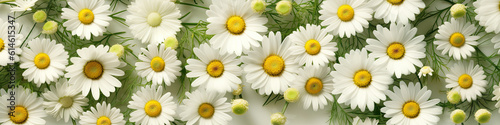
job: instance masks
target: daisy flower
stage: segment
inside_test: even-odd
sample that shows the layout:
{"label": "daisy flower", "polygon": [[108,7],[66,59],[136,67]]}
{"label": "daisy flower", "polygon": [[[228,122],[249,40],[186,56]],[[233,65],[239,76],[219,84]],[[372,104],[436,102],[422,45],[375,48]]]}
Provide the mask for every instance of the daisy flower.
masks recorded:
{"label": "daisy flower", "polygon": [[[37,97],[37,93],[32,93],[30,89],[20,86],[12,90],[9,89],[10,93],[14,92],[16,94],[13,96],[5,93],[0,97],[2,101],[0,101],[0,124],[5,125],[23,124],[26,125],[42,125],[47,122],[42,118],[47,115],[44,111],[42,106],[43,98]],[[11,101],[8,99],[13,99],[11,98],[16,98]],[[15,106],[10,105],[14,104]]]}
{"label": "daisy flower", "polygon": [[482,96],[482,92],[486,91],[484,87],[486,87],[487,83],[486,79],[485,81],[486,75],[484,75],[484,72],[482,67],[478,65],[474,65],[474,63],[472,60],[469,62],[459,62],[453,65],[453,68],[450,68],[449,72],[446,75],[447,78],[445,80],[448,84],[447,83],[446,88],[450,88],[455,91],[459,92],[461,96],[461,100],[463,101],[467,100],[469,102],[476,100],[477,97],[481,97]]}
{"label": "daisy flower", "polygon": [[475,16],[475,19],[479,21],[479,25],[484,26],[486,32],[494,32],[495,34],[499,34],[500,32],[500,25],[498,25],[498,21],[500,21],[500,1],[498,0],[478,0],[472,4],[477,8],[473,11],[477,13],[477,16]]}
{"label": "daisy flower", "polygon": [[78,119],[80,115],[83,111],[82,106],[87,106],[89,100],[78,91],[74,91],[73,86],[68,84],[66,78],[61,78],[54,86],[54,84],[50,86],[50,92],[47,88],[42,95],[47,101],[43,102],[44,107],[46,112],[56,118],[57,121],[64,119],[65,122],[68,122],[70,118],[73,119]]}
{"label": "daisy flower", "polygon": [[295,61],[295,56],[291,55],[290,50],[291,43],[287,36],[282,44],[281,33],[279,32],[275,33],[270,32],[268,37],[264,37],[262,41],[262,47],[255,48],[246,56],[242,56],[242,62],[244,62],[243,71],[246,73],[245,78],[248,83],[251,83],[251,89],[258,89],[259,94],[264,94],[269,95],[272,93],[276,94],[283,93],[287,89],[289,85],[295,78],[298,71],[299,65]]}
{"label": "daisy flower", "polygon": [[335,54],[334,52],[338,50],[336,42],[329,42],[333,39],[333,35],[327,34],[327,31],[316,25],[307,24],[305,28],[301,26],[298,30],[293,32],[290,36],[290,42],[292,42],[292,46],[290,48],[292,54],[297,56],[296,61],[300,65],[304,65],[309,66],[313,65],[316,67],[327,65],[329,61],[335,61]]}
{"label": "daisy flower", "polygon": [[95,124],[102,125],[109,125],[113,124],[124,125],[125,121],[122,113],[120,113],[120,109],[113,107],[109,104],[105,102],[101,103],[97,103],[95,108],[93,107],[92,106],[90,111],[82,112],[84,113],[80,116],[80,120],[79,123],[83,125],[97,125]]}
{"label": "daisy flower", "polygon": [[187,99],[184,99],[179,107],[182,110],[179,115],[183,121],[187,121],[186,125],[192,125],[196,123],[200,125],[225,125],[233,118],[225,112],[231,112],[231,104],[225,101],[228,100],[225,98],[223,93],[207,92],[203,89],[198,89],[191,93],[186,92]]}
{"label": "daisy flower", "polygon": [[473,34],[476,30],[476,27],[472,24],[466,22],[464,18],[462,18],[457,20],[452,18],[451,22],[446,22],[439,27],[438,34],[435,35],[436,41],[434,41],[434,44],[437,45],[437,50],[441,50],[443,55],[447,53],[451,57],[453,56],[455,60],[466,59],[472,55],[470,54],[476,50],[472,47],[480,44],[476,41],[481,37],[477,36],[473,36]]}
{"label": "daisy flower", "polygon": [[332,92],[334,94],[341,94],[337,101],[340,103],[344,103],[350,106],[353,110],[357,107],[364,112],[367,107],[370,111],[374,110],[375,103],[380,103],[381,99],[383,102],[386,98],[383,92],[388,89],[388,85],[393,83],[393,79],[391,78],[391,74],[386,70],[384,66],[380,64],[374,63],[375,61],[373,57],[367,53],[366,48],[361,50],[352,50],[347,54],[343,57],[338,58],[339,64],[334,64],[334,68],[338,71],[333,71],[329,74],[333,77],[333,86],[335,86]]}
{"label": "daisy flower", "polygon": [[64,75],[64,70],[68,62],[68,57],[69,59],[68,52],[64,51],[64,46],[61,44],[56,44],[55,40],[36,38],[27,43],[29,48],[25,47],[23,48],[23,52],[21,55],[21,63],[20,68],[27,69],[22,75],[26,79],[30,82],[34,82],[39,88],[42,83],[46,83],[48,84],[57,80],[60,76]]}
{"label": "daisy flower", "polygon": [[417,123],[419,124],[432,125],[437,124],[440,118],[438,117],[442,112],[442,107],[436,105],[441,100],[435,99],[429,100],[432,92],[425,86],[422,89],[419,83],[415,83],[410,82],[408,86],[401,80],[399,89],[396,85],[393,88],[394,93],[386,89],[385,94],[392,100],[384,102],[385,107],[381,108],[381,112],[387,113],[383,117],[390,118],[386,123],[392,125],[398,124],[408,125]]}
{"label": "daisy flower", "polygon": [[87,40],[91,39],[91,35],[94,36],[99,36],[103,35],[103,32],[106,31],[105,27],[109,26],[109,22],[113,19],[109,16],[112,12],[108,10],[110,7],[109,5],[105,4],[105,0],[68,0],[68,4],[72,9],[67,8],[63,8],[62,11],[61,18],[68,20],[62,24],[68,30],[72,31],[72,35],[76,35],[80,37],[80,39],[87,39]]}
{"label": "daisy flower", "polygon": [[414,66],[422,67],[423,65],[419,59],[425,58],[425,48],[424,35],[420,35],[415,37],[417,30],[416,28],[411,28],[411,26],[391,23],[390,29],[384,28],[380,25],[377,25],[377,29],[373,33],[377,39],[368,38],[367,41],[368,45],[366,47],[367,50],[372,52],[372,55],[376,58],[378,58],[375,63],[386,64],[387,68],[391,74],[394,73],[397,78],[401,78],[401,75],[407,75],[411,73],[415,73],[416,69]]}
{"label": "daisy flower", "polygon": [[19,11],[17,12],[27,11],[31,10],[31,7],[35,5],[35,3],[39,0],[15,0],[14,2],[10,2],[11,4],[15,4],[16,6],[11,8],[11,12],[14,12]]}
{"label": "daisy flower", "polygon": [[217,49],[221,49],[221,52],[226,53],[233,53],[239,56],[244,52],[246,53],[252,47],[260,47],[259,43],[263,38],[259,33],[267,32],[267,27],[263,25],[266,24],[268,20],[264,17],[260,16],[260,14],[254,12],[251,8],[251,0],[216,0],[208,7],[211,9],[205,12],[208,16],[207,21],[211,24],[208,24],[206,33],[211,35],[215,35],[209,41],[212,46]]}
{"label": "daisy flower", "polygon": [[140,77],[145,77],[147,81],[151,81],[154,84],[161,84],[164,82],[169,87],[173,81],[174,82],[177,77],[181,75],[180,71],[181,69],[181,62],[178,60],[176,55],[177,53],[176,51],[171,49],[170,47],[166,48],[163,44],[158,46],[157,44],[150,44],[147,46],[148,50],[141,48],[142,54],[138,58],[143,62],[135,62],[137,72]]}
{"label": "daisy flower", "polygon": [[[491,93],[494,94],[494,97],[491,99],[498,102],[495,104],[496,109],[497,108],[500,108],[500,86],[496,85],[494,85],[494,91]],[[500,114],[500,109],[499,112]]]}
{"label": "daisy flower", "polygon": [[365,118],[364,121],[364,123],[357,115],[353,120],[352,125],[377,125],[379,121],[376,119]]}
{"label": "daisy flower", "polygon": [[341,37],[349,37],[357,35],[355,34],[363,32],[364,28],[368,28],[368,21],[372,20],[372,16],[373,10],[367,3],[369,1],[361,0],[325,0],[321,6],[322,9],[318,12],[322,15],[318,18],[324,22],[320,22],[322,26],[327,26],[325,30],[334,32],[332,33]]}
{"label": "daisy flower", "polygon": [[409,20],[411,21],[415,20],[415,15],[417,15],[422,11],[419,9],[423,9],[426,6],[423,0],[375,0],[373,5],[377,5],[379,6],[374,6],[374,18],[379,19],[383,19],[385,23],[389,23],[389,22],[393,23],[404,24],[409,24]]}
{"label": "daisy flower", "polygon": [[239,59],[236,59],[236,55],[227,53],[220,53],[219,49],[212,48],[212,47],[205,43],[198,48],[194,48],[193,50],[195,54],[199,59],[187,59],[188,66],[187,64],[186,69],[192,72],[187,73],[187,77],[194,78],[198,77],[191,85],[195,87],[200,86],[210,92],[213,91],[219,92],[221,93],[230,92],[236,89],[238,89],[238,85],[242,83],[239,77],[237,77],[241,75],[241,69],[238,65],[241,63]]}
{"label": "daisy flower", "polygon": [[130,121],[133,122],[139,123],[143,125],[155,125],[159,124],[163,125],[165,124],[170,125],[170,122],[174,120],[173,116],[175,115],[175,111],[177,107],[173,100],[170,92],[163,94],[163,90],[162,86],[148,85],[149,86],[143,87],[132,96],[132,101],[129,101],[129,105],[127,107],[135,110],[130,115]]}
{"label": "daisy flower", "polygon": [[[15,33],[15,45],[8,45],[12,42],[9,41],[10,38],[7,36],[9,35],[8,31],[11,31],[7,28],[10,26],[12,26],[9,22],[5,21],[1,18],[0,19],[0,66],[6,66],[10,63],[18,62],[19,61],[19,57],[18,55],[22,53],[22,49],[20,47],[23,41],[22,40],[23,36],[24,35]],[[15,53],[13,57],[14,57],[13,60],[10,59],[11,55],[10,56],[8,48],[14,48]],[[14,23],[13,26],[15,27],[19,27],[19,25],[18,23]]]}
{"label": "daisy flower", "polygon": [[101,45],[97,46],[91,45],[90,47],[86,48],[79,49],[75,52],[81,57],[73,57],[70,59],[73,64],[67,67],[65,77],[69,79],[69,84],[74,84],[76,88],[82,92],[83,96],[87,96],[90,90],[92,90],[93,99],[98,100],[101,92],[107,97],[109,97],[110,93],[115,91],[115,87],[121,87],[121,83],[118,79],[112,76],[123,76],[124,72],[117,68],[120,64],[118,57],[114,52],[108,52],[109,47]]}
{"label": "daisy flower", "polygon": [[167,37],[176,35],[176,32],[180,31],[181,23],[179,19],[181,16],[180,11],[173,2],[166,0],[138,0],[129,4],[127,11],[132,14],[125,17],[127,18],[126,23],[130,26],[129,29],[131,30],[134,37],[139,39],[143,43],[148,43],[156,45],[163,42]]}
{"label": "daisy flower", "polygon": [[333,97],[330,93],[333,89],[333,82],[330,74],[329,76],[330,68],[325,66],[317,67],[305,66],[302,70],[302,68],[298,70],[299,75],[298,75],[297,79],[290,83],[290,86],[299,90],[300,96],[300,100],[302,103],[304,109],[308,109],[311,105],[315,112],[319,109],[323,109],[327,105],[329,101],[333,101]]}

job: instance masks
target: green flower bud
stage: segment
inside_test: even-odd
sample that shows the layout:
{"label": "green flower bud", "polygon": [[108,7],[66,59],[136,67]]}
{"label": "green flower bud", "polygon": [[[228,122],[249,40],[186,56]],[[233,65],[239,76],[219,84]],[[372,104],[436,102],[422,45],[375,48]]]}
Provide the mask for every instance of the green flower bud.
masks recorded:
{"label": "green flower bud", "polygon": [[109,50],[109,52],[117,53],[115,54],[120,58],[124,53],[124,47],[123,46],[119,44],[116,44],[112,46],[111,47]]}
{"label": "green flower bud", "polygon": [[47,13],[46,15],[45,11],[41,10],[36,11],[33,15],[33,20],[38,23],[41,23],[45,21],[47,17]]}
{"label": "green flower bud", "polygon": [[247,101],[243,99],[236,99],[232,101],[232,111],[234,114],[241,115],[245,113],[248,109],[248,105],[249,105]]}
{"label": "green flower bud", "polygon": [[457,91],[451,90],[453,91],[448,92],[447,97],[448,101],[452,104],[456,104],[460,102],[461,100],[461,96]]}
{"label": "green flower bud", "polygon": [[164,42],[165,48],[168,48],[169,47],[174,50],[178,47],[178,41],[175,36],[171,36],[167,38],[166,38]]}
{"label": "green flower bud", "polygon": [[480,110],[476,111],[475,116],[475,120],[479,123],[485,123],[489,122],[490,118],[491,118],[491,114],[488,110],[484,109],[478,109]]}
{"label": "green flower bud", "polygon": [[298,90],[294,88],[288,88],[284,93],[284,99],[288,102],[292,103],[297,101],[299,98],[300,94]]}
{"label": "green flower bud", "polygon": [[53,21],[49,21],[45,23],[42,29],[43,29],[42,33],[45,34],[53,34],[57,31],[58,25],[58,23]]}
{"label": "green flower bud", "polygon": [[266,8],[266,4],[265,1],[261,0],[253,0],[251,4],[251,7],[254,12],[260,13],[264,12]]}
{"label": "green flower bud", "polygon": [[451,111],[450,118],[454,123],[459,124],[465,121],[466,115],[464,111],[460,109],[458,109],[454,110],[452,113]]}
{"label": "green flower bud", "polygon": [[292,3],[290,1],[286,0],[282,0],[276,4],[276,8],[275,8],[278,14],[283,15],[284,15],[284,16],[289,14],[291,12],[292,8]]}
{"label": "green flower bud", "polygon": [[451,15],[455,18],[458,18],[463,17],[466,13],[466,6],[462,4],[458,4],[458,3],[454,5],[450,8]]}
{"label": "green flower bud", "polygon": [[279,113],[275,113],[271,115],[271,124],[274,125],[284,125],[286,121],[286,117],[282,113],[278,112]]}

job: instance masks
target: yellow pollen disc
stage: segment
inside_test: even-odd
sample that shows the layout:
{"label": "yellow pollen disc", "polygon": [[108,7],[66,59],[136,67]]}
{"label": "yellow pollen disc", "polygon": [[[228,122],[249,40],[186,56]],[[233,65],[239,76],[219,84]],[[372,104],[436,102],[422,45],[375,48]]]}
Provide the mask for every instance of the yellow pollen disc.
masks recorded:
{"label": "yellow pollen disc", "polygon": [[26,108],[22,106],[16,106],[13,112],[12,116],[10,116],[10,120],[14,123],[18,124],[22,124],[25,123],[28,117],[28,112]]}
{"label": "yellow pollen disc", "polygon": [[387,0],[387,2],[391,3],[393,5],[399,5],[403,3],[405,1],[403,0]]}
{"label": "yellow pollen disc", "polygon": [[398,60],[404,57],[405,53],[405,48],[403,44],[402,46],[402,44],[398,42],[393,42],[395,43],[391,43],[388,47],[386,51],[388,56],[393,59]]}
{"label": "yellow pollen disc", "polygon": [[266,73],[271,76],[280,76],[284,70],[285,66],[284,60],[279,56],[272,54],[265,59],[263,64],[263,68]]}
{"label": "yellow pollen disc", "polygon": [[44,69],[48,67],[50,64],[50,58],[47,54],[43,53],[40,53],[36,55],[34,59],[35,66],[40,69]]}
{"label": "yellow pollen disc", "polygon": [[0,38],[0,53],[4,48],[5,43],[4,43],[3,39]]}
{"label": "yellow pollen disc", "polygon": [[402,113],[405,114],[403,115],[409,118],[415,118],[419,115],[420,111],[420,109],[419,104],[413,101],[410,101],[406,102],[403,106]]}
{"label": "yellow pollen disc", "polygon": [[206,69],[208,74],[212,77],[216,77],[216,78],[221,76],[223,74],[224,70],[224,65],[218,60],[214,60],[212,61],[207,65]]}
{"label": "yellow pollen disc", "polygon": [[244,19],[239,16],[232,16],[227,20],[226,25],[226,27],[228,31],[232,34],[238,35],[244,32],[244,31],[246,27]]}
{"label": "yellow pollen disc", "polygon": [[151,60],[150,65],[153,71],[154,70],[156,72],[160,72],[164,70],[165,64],[164,60],[162,58],[158,57],[155,57]]}
{"label": "yellow pollen disc", "polygon": [[162,18],[160,14],[156,12],[154,12],[150,13],[147,17],[147,22],[150,26],[155,27],[159,26],[161,24],[162,20]]}
{"label": "yellow pollen disc", "polygon": [[160,115],[162,110],[162,106],[161,105],[158,101],[154,100],[151,100],[147,102],[144,108],[146,114],[151,117],[156,117]]}
{"label": "yellow pollen disc", "polygon": [[66,96],[61,98],[60,98],[58,102],[63,105],[61,106],[64,108],[68,108],[72,106],[73,102],[73,98],[71,97]]}
{"label": "yellow pollen disc", "polygon": [[311,55],[316,55],[320,52],[321,48],[321,47],[320,43],[316,40],[312,39],[310,40],[308,40],[305,44],[305,46],[304,46],[307,53]]}
{"label": "yellow pollen disc", "polygon": [[369,86],[371,84],[372,78],[371,74],[368,71],[364,70],[361,70],[357,71],[354,75],[354,79],[353,77],[354,84],[358,86],[360,88],[365,88]]}
{"label": "yellow pollen disc", "polygon": [[464,74],[460,76],[458,80],[458,82],[459,86],[465,89],[466,89],[470,88],[473,84],[473,80],[470,75],[466,74]]}
{"label": "yellow pollen disc", "polygon": [[457,47],[461,47],[463,46],[465,42],[465,38],[463,34],[457,32],[455,33],[454,33],[450,36],[449,41],[452,46]]}
{"label": "yellow pollen disc", "polygon": [[83,9],[79,12],[78,17],[81,22],[82,23],[86,25],[91,24],[94,20],[94,16],[93,12],[89,9]]}
{"label": "yellow pollen disc", "polygon": [[111,125],[112,124],[109,118],[105,116],[101,116],[101,117],[97,119],[97,123],[95,124],[100,125]]}
{"label": "yellow pollen disc", "polygon": [[346,5],[342,5],[338,8],[337,12],[337,16],[338,14],[339,19],[345,22],[351,21],[354,17],[354,13],[355,14],[353,9],[350,5],[344,4]]}
{"label": "yellow pollen disc", "polygon": [[100,65],[102,64],[96,61],[89,61],[84,67],[84,73],[88,78],[93,79],[95,80],[100,78],[101,77],[103,73],[103,69],[104,69],[102,65]]}
{"label": "yellow pollen disc", "polygon": [[208,118],[207,119],[212,117],[215,111],[214,107],[210,104],[208,103],[204,103],[200,105],[198,111],[199,115],[204,118]]}
{"label": "yellow pollen disc", "polygon": [[323,85],[321,80],[317,78],[313,77],[306,81],[305,89],[308,93],[313,95],[318,93],[322,91]]}

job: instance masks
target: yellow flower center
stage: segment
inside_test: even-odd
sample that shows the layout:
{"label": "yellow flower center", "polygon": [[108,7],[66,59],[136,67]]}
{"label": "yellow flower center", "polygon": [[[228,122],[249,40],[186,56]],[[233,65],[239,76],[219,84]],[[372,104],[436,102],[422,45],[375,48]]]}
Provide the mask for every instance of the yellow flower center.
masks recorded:
{"label": "yellow flower center", "polygon": [[85,8],[86,9],[83,9],[79,12],[78,17],[81,22],[82,23],[86,25],[91,24],[94,20],[94,16],[93,12],[89,9]]}
{"label": "yellow flower center", "polygon": [[153,71],[154,70],[156,72],[160,72],[164,70],[165,64],[164,60],[162,58],[158,57],[155,57],[151,60],[150,65]]}
{"label": "yellow flower center", "polygon": [[40,69],[44,69],[48,67],[50,64],[50,58],[47,54],[43,53],[40,53],[36,55],[34,59],[35,66]]}
{"label": "yellow flower center", "polygon": [[162,18],[160,14],[156,12],[154,12],[150,13],[147,17],[147,22],[150,26],[155,27],[159,26],[161,24],[162,20]]}
{"label": "yellow flower center", "polygon": [[68,108],[72,106],[73,102],[74,101],[72,97],[64,96],[66,97],[61,97],[58,101],[61,105],[62,103],[62,107],[64,108]]}
{"label": "yellow flower center", "polygon": [[405,48],[403,44],[402,46],[402,44],[398,42],[393,42],[395,43],[391,43],[388,47],[386,51],[388,56],[393,59],[398,60],[404,57],[405,53]]}
{"label": "yellow flower center", "polygon": [[284,70],[285,66],[284,60],[279,56],[273,54],[269,56],[265,59],[265,60],[263,64],[263,68],[266,73],[271,76],[280,76]]}
{"label": "yellow flower center", "polygon": [[354,12],[353,8],[349,5],[345,4],[339,7],[337,11],[337,16],[338,14],[339,19],[345,22],[351,21],[354,17]]}
{"label": "yellow flower center", "polygon": [[84,67],[84,73],[87,77],[88,78],[95,80],[100,78],[101,77],[103,73],[103,69],[104,69],[102,65],[100,65],[102,64],[96,61],[89,61]]}
{"label": "yellow flower center", "polygon": [[457,33],[454,33],[450,36],[449,41],[452,46],[457,47],[462,47],[464,45],[465,41],[464,35],[460,33],[456,32]]}
{"label": "yellow flower center", "polygon": [[111,125],[112,124],[110,119],[109,118],[105,116],[102,116],[97,119],[97,123],[95,124],[100,125]]}
{"label": "yellow flower center", "polygon": [[16,106],[11,116],[10,115],[10,120],[14,123],[18,124],[22,124],[25,123],[29,115],[28,116],[28,112],[26,108],[22,106]]}
{"label": "yellow flower center", "polygon": [[371,84],[372,78],[371,73],[365,70],[361,70],[357,71],[354,75],[354,79],[353,77],[354,84],[358,86],[360,88],[365,88],[367,87]]}
{"label": "yellow flower center", "polygon": [[319,53],[321,49],[321,45],[320,44],[317,40],[311,39],[312,40],[308,40],[305,44],[305,46],[304,46],[307,53],[311,55],[315,55]]}
{"label": "yellow flower center", "polygon": [[244,32],[244,31],[246,27],[246,25],[244,19],[239,16],[232,16],[227,20],[226,25],[226,27],[228,31],[232,34],[238,35]]}
{"label": "yellow flower center", "polygon": [[308,93],[314,95],[322,91],[323,85],[321,80],[317,78],[313,77],[311,78],[306,82],[305,89]]}
{"label": "yellow flower center", "polygon": [[5,43],[4,43],[3,39],[0,38],[0,53],[4,48]]}
{"label": "yellow flower center", "polygon": [[224,65],[218,60],[214,60],[212,61],[207,65],[206,69],[208,74],[212,77],[216,77],[216,78],[221,76],[223,74],[224,70]]}
{"label": "yellow flower center", "polygon": [[410,101],[406,102],[403,106],[402,113],[405,114],[403,115],[409,118],[415,118],[419,115],[420,111],[420,109],[419,104],[413,101]]}
{"label": "yellow flower center", "polygon": [[399,5],[403,3],[405,1],[403,0],[387,0],[387,2],[391,3],[393,5]]}
{"label": "yellow flower center", "polygon": [[200,105],[198,111],[199,115],[204,118],[208,118],[207,119],[212,117],[215,111],[214,107],[210,104],[208,103],[204,103]]}
{"label": "yellow flower center", "polygon": [[464,74],[460,76],[458,80],[458,82],[459,86],[465,89],[467,89],[471,87],[473,83],[473,80],[470,75],[466,74]]}
{"label": "yellow flower center", "polygon": [[160,115],[162,110],[162,106],[161,105],[158,101],[154,100],[151,100],[147,102],[144,108],[146,114],[151,117],[156,117]]}

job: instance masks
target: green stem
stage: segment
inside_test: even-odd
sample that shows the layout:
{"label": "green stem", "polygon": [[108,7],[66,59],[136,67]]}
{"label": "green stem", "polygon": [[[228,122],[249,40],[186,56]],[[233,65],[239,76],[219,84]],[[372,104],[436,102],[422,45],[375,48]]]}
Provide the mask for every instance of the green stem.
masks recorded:
{"label": "green stem", "polygon": [[[500,68],[497,66],[496,66],[494,62],[492,62],[489,58],[485,60],[487,61],[494,67],[496,68],[494,69],[500,70]],[[478,47],[474,47],[477,52],[483,56],[487,57],[489,57],[485,55]]]}
{"label": "green stem", "polygon": [[176,1],[177,4],[186,5],[200,8],[209,10],[209,8],[208,7],[200,6],[195,4],[187,3]]}
{"label": "green stem", "polygon": [[284,114],[288,106],[289,102],[286,102],[282,110],[282,114]]}

